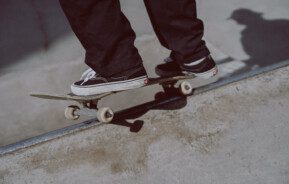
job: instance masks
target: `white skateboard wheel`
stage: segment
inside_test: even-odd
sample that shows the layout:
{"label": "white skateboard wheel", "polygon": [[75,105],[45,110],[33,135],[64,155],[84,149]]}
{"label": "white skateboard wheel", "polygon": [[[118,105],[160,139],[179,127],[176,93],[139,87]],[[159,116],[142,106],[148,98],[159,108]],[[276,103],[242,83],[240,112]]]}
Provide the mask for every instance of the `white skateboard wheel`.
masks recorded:
{"label": "white skateboard wheel", "polygon": [[189,82],[185,81],[181,82],[181,83],[179,87],[180,91],[183,95],[188,95],[192,93],[193,89],[193,88]]}
{"label": "white skateboard wheel", "polygon": [[113,111],[109,108],[107,107],[103,107],[105,108],[99,108],[97,112],[97,119],[101,122],[106,123],[110,123],[112,120],[114,115]]}
{"label": "white skateboard wheel", "polygon": [[79,119],[80,116],[79,115],[75,115],[75,112],[80,109],[78,106],[68,106],[65,110],[65,118],[69,120],[75,120]]}

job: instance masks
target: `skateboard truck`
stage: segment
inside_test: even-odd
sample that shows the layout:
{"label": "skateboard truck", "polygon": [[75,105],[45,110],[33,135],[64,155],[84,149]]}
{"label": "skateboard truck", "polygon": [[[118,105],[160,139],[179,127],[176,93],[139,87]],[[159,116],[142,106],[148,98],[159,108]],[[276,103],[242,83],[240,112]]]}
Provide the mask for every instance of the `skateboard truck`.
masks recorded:
{"label": "skateboard truck", "polygon": [[66,119],[71,120],[75,120],[79,119],[79,117],[83,115],[91,117],[97,117],[97,118],[100,122],[107,123],[111,122],[114,116],[114,114],[112,110],[108,107],[104,107],[97,109],[93,109],[85,108],[85,107],[81,109],[77,106],[68,106],[65,110],[65,115]]}
{"label": "skateboard truck", "polygon": [[100,122],[107,123],[111,122],[114,116],[114,113],[111,108],[107,107],[97,108],[98,99],[97,101],[93,101],[93,100],[89,102],[82,103],[83,107],[84,108],[79,108],[78,106],[74,105],[68,106],[65,110],[65,118],[69,120],[75,120],[79,119],[79,117],[83,115],[91,117],[97,117],[97,118]]}

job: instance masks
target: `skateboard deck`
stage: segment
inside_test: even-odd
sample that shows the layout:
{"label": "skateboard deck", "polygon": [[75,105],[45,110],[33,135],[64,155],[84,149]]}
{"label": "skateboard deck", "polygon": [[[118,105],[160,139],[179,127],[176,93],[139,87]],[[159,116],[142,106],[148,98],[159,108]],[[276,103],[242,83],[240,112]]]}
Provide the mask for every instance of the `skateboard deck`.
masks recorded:
{"label": "skateboard deck", "polygon": [[[55,100],[64,100],[80,102],[80,103],[90,101],[94,101],[99,100],[107,96],[117,93],[121,92],[123,91],[112,91],[114,92],[109,92],[96,95],[86,96],[81,96],[75,95],[71,93],[65,94],[60,94],[40,93],[31,93],[30,96],[31,96],[44,99]],[[193,76],[176,76],[172,77],[163,77],[153,78],[149,78],[148,83],[144,86],[141,87],[145,87],[153,85],[158,84],[160,84],[161,85],[167,83],[172,83],[181,80],[191,79],[195,77]],[[123,90],[126,91],[128,90]]]}
{"label": "skateboard deck", "polygon": [[[70,120],[74,120],[78,119],[80,115],[92,116],[96,116],[99,121],[107,123],[112,121],[113,116],[113,112],[109,107],[101,108],[97,108],[98,101],[107,96],[121,92],[130,90],[116,91],[111,92],[88,96],[80,96],[72,94],[73,93],[64,94],[36,93],[31,93],[30,96],[44,99],[53,100],[60,100],[73,101],[77,102],[83,106],[82,108],[74,105],[66,108],[65,113],[65,117]],[[183,81],[178,87],[183,95],[189,95],[193,90],[191,85],[186,80],[196,77],[192,75],[182,75],[184,76],[163,77],[149,78],[147,83],[144,87],[151,86],[157,84],[162,85],[166,92],[166,89],[175,88],[174,85],[179,81]]]}

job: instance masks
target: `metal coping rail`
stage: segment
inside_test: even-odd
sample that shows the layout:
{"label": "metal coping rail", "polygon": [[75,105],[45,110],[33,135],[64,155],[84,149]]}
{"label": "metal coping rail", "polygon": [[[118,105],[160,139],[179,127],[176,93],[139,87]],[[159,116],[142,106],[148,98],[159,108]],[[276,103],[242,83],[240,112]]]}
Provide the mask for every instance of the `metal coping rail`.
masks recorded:
{"label": "metal coping rail", "polygon": [[[15,143],[0,147],[0,156],[3,156],[7,154],[12,153],[19,150],[37,145],[46,142],[74,133],[97,126],[104,124],[94,119],[90,120],[76,124],[56,130],[37,136],[28,139]],[[229,84],[235,82],[249,78],[257,75],[275,70],[284,67],[289,66],[289,60],[284,60],[286,61],[281,62],[268,66],[244,73],[233,76],[229,78],[224,78],[214,83],[209,84],[205,86],[200,87],[195,90],[193,95],[203,93]],[[159,102],[154,105],[154,107],[164,105],[164,103],[168,103],[179,100],[181,98],[176,98],[172,97],[172,98],[165,101]],[[119,111],[118,114],[122,113],[122,111]]]}

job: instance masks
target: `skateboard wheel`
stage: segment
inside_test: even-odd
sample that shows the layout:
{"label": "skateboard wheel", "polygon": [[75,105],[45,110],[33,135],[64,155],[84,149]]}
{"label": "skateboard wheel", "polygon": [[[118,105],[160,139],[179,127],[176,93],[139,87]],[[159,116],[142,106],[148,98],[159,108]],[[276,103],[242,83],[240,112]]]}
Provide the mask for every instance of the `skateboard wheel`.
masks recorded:
{"label": "skateboard wheel", "polygon": [[181,83],[179,87],[180,91],[183,95],[188,95],[192,93],[193,89],[193,88],[189,82],[185,81],[181,82]]}
{"label": "skateboard wheel", "polygon": [[97,112],[97,119],[101,122],[106,123],[110,123],[112,120],[114,115],[113,111],[109,108],[107,107],[103,107],[105,108],[99,108]]}
{"label": "skateboard wheel", "polygon": [[65,118],[69,120],[75,120],[79,119],[80,116],[79,115],[75,115],[75,112],[80,109],[78,106],[68,106],[65,110]]}

